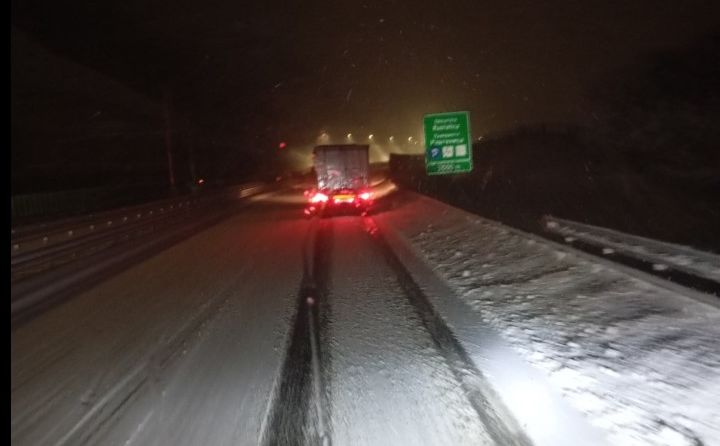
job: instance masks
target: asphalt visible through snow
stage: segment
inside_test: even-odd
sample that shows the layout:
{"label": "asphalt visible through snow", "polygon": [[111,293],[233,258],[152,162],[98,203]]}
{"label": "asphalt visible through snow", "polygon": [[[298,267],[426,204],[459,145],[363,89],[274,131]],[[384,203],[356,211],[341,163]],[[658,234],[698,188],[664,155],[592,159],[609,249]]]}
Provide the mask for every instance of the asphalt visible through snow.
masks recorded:
{"label": "asphalt visible through snow", "polygon": [[491,391],[477,370],[377,230],[372,219],[353,216],[308,220],[301,218],[301,192],[292,191],[258,198],[257,203],[222,223],[126,271],[41,316],[13,333],[11,423],[13,444],[115,444],[132,445],[261,444],[265,445],[528,444],[501,408],[494,407]]}
{"label": "asphalt visible through snow", "polygon": [[298,297],[296,317],[279,385],[263,444],[350,444],[357,445],[430,444],[434,445],[485,444],[527,444],[527,440],[506,425],[510,421],[493,408],[489,387],[423,294],[383,240],[371,218],[341,217],[319,220],[313,240],[305,245],[313,251],[304,255],[307,265]]}

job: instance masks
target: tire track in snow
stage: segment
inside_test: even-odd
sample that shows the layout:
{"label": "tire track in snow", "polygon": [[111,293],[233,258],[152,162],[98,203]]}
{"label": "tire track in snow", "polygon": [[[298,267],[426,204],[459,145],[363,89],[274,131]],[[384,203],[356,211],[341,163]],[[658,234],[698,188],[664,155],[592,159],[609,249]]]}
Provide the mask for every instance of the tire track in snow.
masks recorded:
{"label": "tire track in snow", "polygon": [[298,295],[297,308],[279,381],[261,443],[268,446],[281,445],[304,445],[308,444],[329,446],[327,393],[325,389],[323,371],[327,362],[322,345],[323,333],[327,318],[322,314],[327,307],[325,299],[329,249],[332,233],[331,221],[322,220],[319,227],[309,233],[303,253],[303,277]]}
{"label": "tire track in snow", "polygon": [[456,379],[461,386],[467,398],[491,437],[499,445],[528,446],[532,444],[508,410],[486,380],[481,371],[477,369],[465,350],[455,337],[443,319],[436,311],[430,301],[379,231],[372,217],[364,217],[365,229],[380,249],[388,264],[397,277],[397,281],[407,297],[409,302],[434,342],[437,351],[442,355]]}

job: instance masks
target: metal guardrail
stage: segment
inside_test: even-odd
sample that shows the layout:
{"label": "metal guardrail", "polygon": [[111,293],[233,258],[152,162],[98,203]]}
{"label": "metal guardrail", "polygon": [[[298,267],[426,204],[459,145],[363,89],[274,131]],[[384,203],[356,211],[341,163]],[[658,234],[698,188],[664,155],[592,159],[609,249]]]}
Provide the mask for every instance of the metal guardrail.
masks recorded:
{"label": "metal guardrail", "polygon": [[54,192],[23,194],[11,196],[11,215],[13,220],[20,219],[30,219],[42,216],[56,216],[67,214],[87,213],[100,209],[107,209],[159,199],[167,193],[164,185],[150,183],[146,184],[98,188],[78,189]]}
{"label": "metal guardrail", "polygon": [[11,228],[11,257],[33,250],[46,248],[54,244],[67,242],[72,239],[77,239],[85,235],[94,234],[112,229],[133,222],[151,218],[159,214],[168,213],[192,207],[203,201],[210,199],[215,199],[219,196],[234,195],[238,198],[242,198],[245,194],[252,193],[259,187],[263,187],[263,183],[251,183],[244,185],[236,186],[201,195],[190,195],[160,200],[129,207],[125,207],[97,213],[73,217],[46,223]]}
{"label": "metal guardrail", "polygon": [[13,319],[80,286],[82,282],[89,282],[112,269],[136,259],[143,254],[170,244],[220,219],[233,209],[228,204],[267,190],[267,186],[261,183],[251,183],[197,196],[187,196],[91,215],[25,228],[16,228],[11,238],[11,315]]}
{"label": "metal guardrail", "polygon": [[578,240],[601,247],[606,254],[617,253],[653,264],[654,269],[659,271],[669,268],[720,283],[720,256],[712,253],[701,251],[685,246],[661,241],[624,233],[610,229],[563,219],[551,216],[543,216],[542,225],[545,230],[564,237],[568,241]]}

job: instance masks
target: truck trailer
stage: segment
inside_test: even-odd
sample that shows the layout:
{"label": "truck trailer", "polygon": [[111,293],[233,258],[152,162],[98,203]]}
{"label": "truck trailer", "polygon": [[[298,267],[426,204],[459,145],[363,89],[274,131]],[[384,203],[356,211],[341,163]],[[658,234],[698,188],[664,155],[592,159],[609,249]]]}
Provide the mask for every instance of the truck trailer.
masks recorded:
{"label": "truck trailer", "polygon": [[316,178],[316,187],[307,193],[308,199],[308,205],[305,210],[306,215],[322,214],[327,215],[331,213],[348,212],[366,214],[372,206],[373,198],[369,182],[369,145],[347,144],[349,145],[320,145],[315,147],[313,151],[313,167]]}

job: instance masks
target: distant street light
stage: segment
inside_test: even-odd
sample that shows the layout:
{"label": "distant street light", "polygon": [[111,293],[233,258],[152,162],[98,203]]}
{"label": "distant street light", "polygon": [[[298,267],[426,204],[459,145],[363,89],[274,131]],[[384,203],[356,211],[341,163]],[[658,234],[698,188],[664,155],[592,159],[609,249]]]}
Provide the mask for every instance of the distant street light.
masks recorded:
{"label": "distant street light", "polygon": [[318,137],[317,139],[317,143],[322,144],[326,144],[330,142],[330,136],[328,132],[324,130],[321,130],[321,132]]}
{"label": "distant street light", "polygon": [[411,142],[412,142],[413,138],[411,135],[409,138],[408,136],[408,141]]}
{"label": "distant street light", "polygon": [[351,139],[352,138],[352,134],[350,133],[347,134],[347,139]]}
{"label": "distant street light", "polygon": [[390,136],[389,139],[389,141],[392,141],[390,142],[394,141],[394,136]]}
{"label": "distant street light", "polygon": [[372,134],[371,133],[368,137],[369,140],[373,140],[374,135]]}

